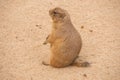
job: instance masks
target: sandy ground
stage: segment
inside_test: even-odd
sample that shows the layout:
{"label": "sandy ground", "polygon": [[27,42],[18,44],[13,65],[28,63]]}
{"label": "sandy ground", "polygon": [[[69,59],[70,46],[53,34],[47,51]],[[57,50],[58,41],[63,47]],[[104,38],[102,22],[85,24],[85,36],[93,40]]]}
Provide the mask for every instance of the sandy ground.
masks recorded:
{"label": "sandy ground", "polygon": [[[120,0],[0,0],[0,80],[120,80]],[[44,45],[42,44],[47,36],[50,32],[51,28],[51,19],[48,14],[48,10],[55,7],[58,6],[65,9],[70,13],[72,21],[74,25],[81,35],[83,41],[83,45],[82,49],[80,53],[80,58],[85,61],[87,61],[91,63],[91,67],[85,68],[78,67],[72,66],[64,68],[54,68],[49,66],[45,66],[41,64],[42,61],[47,58],[46,56],[50,55],[49,45]],[[85,28],[81,28],[82,25]]]}

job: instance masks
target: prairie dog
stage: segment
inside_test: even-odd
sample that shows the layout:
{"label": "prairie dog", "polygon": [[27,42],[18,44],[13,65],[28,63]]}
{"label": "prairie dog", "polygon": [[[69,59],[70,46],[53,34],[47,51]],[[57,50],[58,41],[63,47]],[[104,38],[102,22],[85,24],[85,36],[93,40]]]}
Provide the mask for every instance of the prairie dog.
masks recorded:
{"label": "prairie dog", "polygon": [[50,47],[51,49],[50,62],[49,64],[54,67],[60,68],[68,66],[74,63],[75,60],[78,56],[81,49],[82,43],[80,35],[75,28],[72,23],[69,15],[67,11],[58,7],[55,8],[50,10],[49,9],[49,14],[52,19],[53,23],[52,24],[52,29],[51,34],[47,37],[45,42],[43,43],[45,44],[50,43],[51,47]]}

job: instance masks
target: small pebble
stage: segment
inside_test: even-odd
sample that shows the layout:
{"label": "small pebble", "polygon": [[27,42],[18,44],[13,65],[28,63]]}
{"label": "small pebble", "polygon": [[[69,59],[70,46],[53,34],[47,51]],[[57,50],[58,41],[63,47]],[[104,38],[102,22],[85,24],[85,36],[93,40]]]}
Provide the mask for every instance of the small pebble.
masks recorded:
{"label": "small pebble", "polygon": [[91,32],[93,32],[93,30],[88,30]]}
{"label": "small pebble", "polygon": [[36,27],[39,27],[37,28],[41,29],[41,25],[37,24]]}
{"label": "small pebble", "polygon": [[81,29],[85,28],[83,27],[85,26],[81,26]]}
{"label": "small pebble", "polygon": [[87,77],[87,75],[85,74],[82,75],[85,77]]}

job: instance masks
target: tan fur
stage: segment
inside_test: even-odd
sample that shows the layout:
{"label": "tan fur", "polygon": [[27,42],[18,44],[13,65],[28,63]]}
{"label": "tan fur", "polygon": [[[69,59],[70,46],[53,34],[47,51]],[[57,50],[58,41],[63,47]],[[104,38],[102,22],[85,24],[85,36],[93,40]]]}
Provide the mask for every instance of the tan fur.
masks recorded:
{"label": "tan fur", "polygon": [[50,15],[53,21],[52,30],[51,34],[47,37],[45,42],[43,42],[45,43],[43,44],[50,43],[51,47],[50,65],[54,67],[59,67],[57,68],[64,67],[65,67],[73,63],[79,54],[79,53],[81,49],[82,44],[80,35],[79,34],[71,22],[70,17],[66,10],[62,9],[58,7],[55,8],[49,11],[49,15]]}

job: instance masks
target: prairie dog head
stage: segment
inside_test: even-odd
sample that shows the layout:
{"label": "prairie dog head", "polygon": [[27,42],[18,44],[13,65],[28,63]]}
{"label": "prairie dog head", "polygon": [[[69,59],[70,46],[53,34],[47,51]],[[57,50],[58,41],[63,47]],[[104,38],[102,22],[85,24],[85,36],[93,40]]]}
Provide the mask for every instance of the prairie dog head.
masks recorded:
{"label": "prairie dog head", "polygon": [[55,22],[63,22],[70,21],[70,17],[67,11],[58,7],[55,8],[50,10],[49,9],[49,14],[51,17],[54,23]]}

